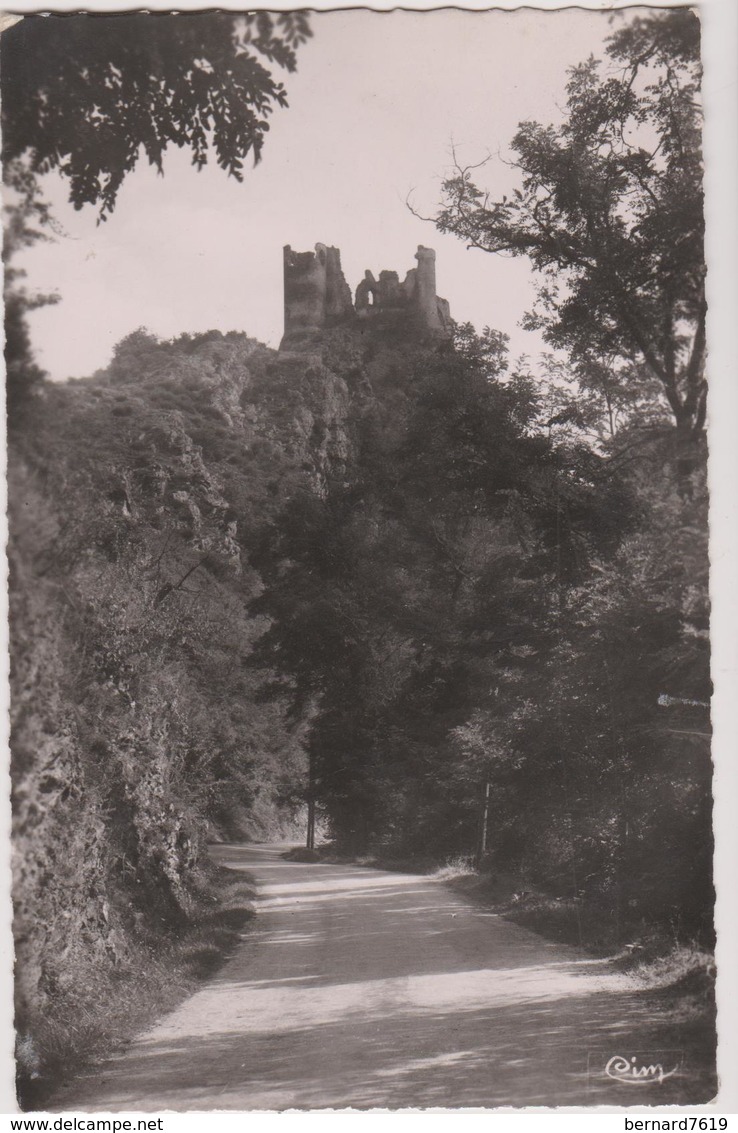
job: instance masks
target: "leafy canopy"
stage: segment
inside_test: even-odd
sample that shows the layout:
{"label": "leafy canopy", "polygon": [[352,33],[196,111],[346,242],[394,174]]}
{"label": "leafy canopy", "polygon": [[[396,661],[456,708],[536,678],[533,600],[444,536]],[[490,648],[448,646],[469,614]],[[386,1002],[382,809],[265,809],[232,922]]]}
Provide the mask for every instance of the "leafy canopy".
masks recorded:
{"label": "leafy canopy", "polygon": [[456,234],[471,246],[492,253],[528,257],[544,278],[538,310],[528,318],[528,325],[542,328],[550,344],[567,350],[575,364],[591,365],[592,361],[620,359],[627,364],[646,364],[680,429],[694,436],[704,425],[705,300],[699,90],[699,23],[694,13],[681,8],[665,14],[636,18],[608,39],[609,70],[592,58],[570,71],[566,119],[559,127],[523,122],[511,143],[523,180],[512,196],[496,200],[475,185],[472,168],[459,166],[444,185],[444,200],[435,221],[439,230]]}
{"label": "leafy canopy", "polygon": [[112,212],[122,181],[138,162],[140,149],[159,170],[168,144],[191,149],[193,164],[201,169],[211,148],[220,167],[241,181],[244,159],[250,152],[258,162],[273,107],[287,105],[286,92],[262,60],[294,72],[297,50],[311,33],[304,12],[234,14],[219,12],[184,14],[27,16],[2,35],[3,111],[3,155],[6,162],[25,154],[34,174],[57,170],[70,181],[70,199],[77,209],[88,203],[100,206],[101,220]]}

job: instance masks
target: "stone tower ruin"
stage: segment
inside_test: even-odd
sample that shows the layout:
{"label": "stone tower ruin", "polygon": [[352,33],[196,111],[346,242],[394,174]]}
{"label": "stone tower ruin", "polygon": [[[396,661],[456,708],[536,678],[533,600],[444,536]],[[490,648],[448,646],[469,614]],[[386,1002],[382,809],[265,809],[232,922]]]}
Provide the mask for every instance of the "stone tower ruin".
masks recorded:
{"label": "stone tower ruin", "polygon": [[451,320],[448,302],[436,295],[435,250],[419,246],[416,254],[417,266],[409,271],[402,282],[395,271],[382,270],[377,280],[369,270],[357,287],[354,300],[341,268],[339,249],[318,243],[314,252],[295,253],[288,244],[284,249],[284,334],[279,350],[290,352],[308,352],[320,345],[325,331],[337,327],[350,327],[362,334],[381,334],[392,339],[423,341],[448,339],[451,334]]}

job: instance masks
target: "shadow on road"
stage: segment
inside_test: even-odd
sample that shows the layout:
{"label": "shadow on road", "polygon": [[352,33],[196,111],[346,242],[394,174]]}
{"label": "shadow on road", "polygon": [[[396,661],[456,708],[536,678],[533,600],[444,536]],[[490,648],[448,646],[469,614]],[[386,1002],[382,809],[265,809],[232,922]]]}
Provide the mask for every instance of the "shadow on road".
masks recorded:
{"label": "shadow on road", "polygon": [[[294,863],[262,848],[217,847],[220,863],[254,872],[259,880],[258,917],[239,951],[209,985],[79,1088],[59,1097],[58,1109],[75,1105],[112,1109],[220,1109],[461,1107],[685,1104],[705,1102],[715,1094],[711,1039],[660,1023],[657,998],[634,988],[603,962],[545,941],[517,925],[488,916],[442,886],[422,878],[349,867]],[[642,1056],[663,1061],[664,1080],[619,1082],[604,1072],[609,1059]]]}

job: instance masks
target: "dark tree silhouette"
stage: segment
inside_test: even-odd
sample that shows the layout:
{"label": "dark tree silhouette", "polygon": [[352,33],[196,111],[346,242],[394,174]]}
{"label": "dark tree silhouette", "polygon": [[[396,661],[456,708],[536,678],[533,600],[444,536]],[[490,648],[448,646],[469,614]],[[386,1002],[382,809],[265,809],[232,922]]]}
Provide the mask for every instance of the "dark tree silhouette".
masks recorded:
{"label": "dark tree silhouette", "polygon": [[702,177],[699,93],[699,21],[691,11],[681,9],[632,21],[608,39],[609,71],[592,58],[572,70],[568,88],[567,118],[560,127],[523,122],[511,143],[523,180],[512,196],[497,200],[477,187],[472,167],[459,167],[444,186],[444,202],[434,222],[441,231],[455,233],[472,247],[496,254],[527,256],[544,279],[537,312],[528,317],[528,325],[542,328],[549,343],[567,350],[574,363],[587,366],[606,356],[644,365],[664,396],[680,437],[687,443],[702,432],[705,414],[705,315]]}
{"label": "dark tree silhouette", "polygon": [[70,182],[70,199],[77,210],[86,204],[98,206],[100,221],[112,214],[120,187],[143,153],[162,172],[164,152],[170,144],[191,150],[193,163],[198,169],[206,164],[210,150],[226,173],[242,180],[244,159],[251,153],[258,162],[273,107],[287,105],[286,91],[261,60],[294,72],[297,50],[311,34],[307,17],[301,12],[235,14],[210,12],[186,14],[26,16],[0,36],[4,181],[14,191],[6,208],[5,267],[6,342],[5,353],[11,418],[43,379],[44,373],[33,359],[26,313],[56,297],[32,295],[18,282],[24,273],[9,264],[18,249],[48,237],[49,209],[40,199],[37,175],[56,170]]}
{"label": "dark tree silhouette", "polygon": [[86,204],[99,205],[102,220],[112,211],[123,179],[136,166],[141,151],[161,171],[164,152],[170,144],[191,150],[195,166],[202,168],[211,149],[224,171],[241,180],[244,160],[250,153],[258,162],[273,107],[287,105],[286,91],[263,61],[294,72],[297,50],[311,33],[304,12],[234,14],[208,12],[189,14],[26,16],[2,35],[3,115],[3,152],[6,162],[24,154],[34,174],[56,169],[70,181],[70,198],[77,209]]}

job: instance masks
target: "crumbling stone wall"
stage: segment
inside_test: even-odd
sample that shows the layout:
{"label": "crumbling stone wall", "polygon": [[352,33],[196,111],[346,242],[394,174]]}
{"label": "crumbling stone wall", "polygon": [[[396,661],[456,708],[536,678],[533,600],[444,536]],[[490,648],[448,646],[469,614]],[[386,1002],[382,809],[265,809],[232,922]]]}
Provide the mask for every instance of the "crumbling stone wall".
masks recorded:
{"label": "crumbling stone wall", "polygon": [[288,244],[284,249],[284,308],[285,330],[283,350],[287,339],[289,349],[296,350],[314,345],[324,328],[339,324],[354,313],[351,292],[341,269],[339,249],[318,243],[314,252],[295,253]]}
{"label": "crumbling stone wall", "polygon": [[294,253],[289,245],[284,248],[284,292],[285,330],[280,351],[304,353],[319,347],[324,330],[339,326],[353,327],[360,333],[381,333],[414,340],[449,338],[451,333],[451,320],[448,302],[436,295],[435,250],[419,246],[416,255],[417,267],[410,270],[402,283],[396,271],[382,270],[377,280],[368,269],[357,288],[354,302],[342,271],[338,249],[317,243],[314,252]]}

